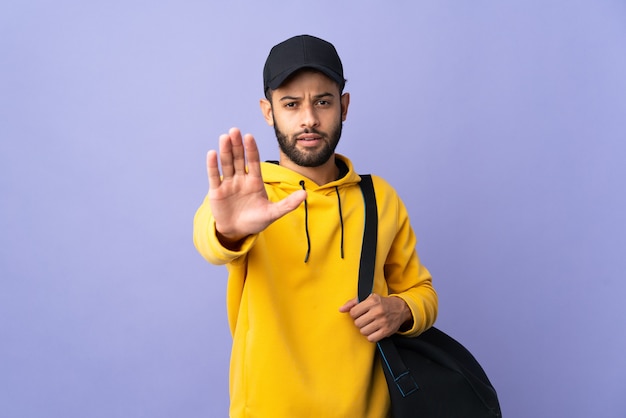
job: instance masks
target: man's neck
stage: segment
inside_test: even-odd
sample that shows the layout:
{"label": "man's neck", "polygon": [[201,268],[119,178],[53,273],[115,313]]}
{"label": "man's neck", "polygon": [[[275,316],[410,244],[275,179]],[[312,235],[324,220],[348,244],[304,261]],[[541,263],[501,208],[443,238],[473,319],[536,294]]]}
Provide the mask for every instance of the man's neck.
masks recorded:
{"label": "man's neck", "polygon": [[339,176],[339,169],[336,163],[334,153],[329,160],[321,166],[313,167],[305,167],[296,164],[285,156],[281,154],[280,165],[298,173],[308,178],[314,182],[319,186],[335,181]]}

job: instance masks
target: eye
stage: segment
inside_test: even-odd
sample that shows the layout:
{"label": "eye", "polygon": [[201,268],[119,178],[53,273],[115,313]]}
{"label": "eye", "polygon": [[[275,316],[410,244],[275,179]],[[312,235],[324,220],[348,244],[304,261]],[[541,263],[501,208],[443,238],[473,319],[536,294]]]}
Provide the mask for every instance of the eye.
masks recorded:
{"label": "eye", "polygon": [[320,100],[316,103],[320,106],[329,106],[330,104],[330,102],[326,100]]}

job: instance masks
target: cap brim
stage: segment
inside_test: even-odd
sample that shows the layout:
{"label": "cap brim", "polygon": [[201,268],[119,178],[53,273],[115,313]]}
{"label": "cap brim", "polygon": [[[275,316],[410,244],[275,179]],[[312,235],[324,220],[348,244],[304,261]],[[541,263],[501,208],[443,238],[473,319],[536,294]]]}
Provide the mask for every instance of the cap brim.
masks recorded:
{"label": "cap brim", "polygon": [[343,86],[344,82],[343,77],[327,67],[321,65],[313,64],[305,64],[292,67],[284,71],[272,79],[268,84],[268,88],[274,90],[278,88],[292,75],[296,72],[302,69],[310,68],[321,72],[341,86]]}

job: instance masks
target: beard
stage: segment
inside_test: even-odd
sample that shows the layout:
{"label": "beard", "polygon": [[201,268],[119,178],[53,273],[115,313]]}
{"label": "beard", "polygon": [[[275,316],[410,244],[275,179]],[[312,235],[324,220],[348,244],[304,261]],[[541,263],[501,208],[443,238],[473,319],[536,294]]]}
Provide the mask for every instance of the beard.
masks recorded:
{"label": "beard", "polygon": [[[300,166],[307,167],[317,167],[322,165],[328,161],[334,153],[342,133],[342,124],[341,119],[336,123],[329,134],[317,130],[313,128],[308,128],[295,134],[290,137],[282,132],[274,119],[274,129],[281,151],[286,155],[288,159]],[[297,148],[298,141],[297,137],[304,133],[313,133],[320,136],[323,146],[319,149],[306,149],[302,150]]]}

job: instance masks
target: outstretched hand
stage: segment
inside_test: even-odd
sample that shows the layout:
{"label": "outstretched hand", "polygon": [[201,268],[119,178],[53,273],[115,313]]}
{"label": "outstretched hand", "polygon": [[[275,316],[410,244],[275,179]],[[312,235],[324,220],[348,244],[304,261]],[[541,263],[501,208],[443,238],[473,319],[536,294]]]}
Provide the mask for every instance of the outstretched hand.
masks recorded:
{"label": "outstretched hand", "polygon": [[209,151],[207,155],[207,170],[209,182],[209,199],[212,212],[216,222],[216,228],[221,239],[228,243],[234,244],[249,235],[261,232],[276,220],[295,209],[307,198],[304,190],[295,192],[282,200],[277,202],[270,202],[266,193],[261,173],[259,152],[255,141],[252,135],[246,134],[243,138],[238,128],[231,128],[228,133],[220,136],[219,141],[219,158],[222,169],[221,175],[218,164],[218,153],[214,150]]}

